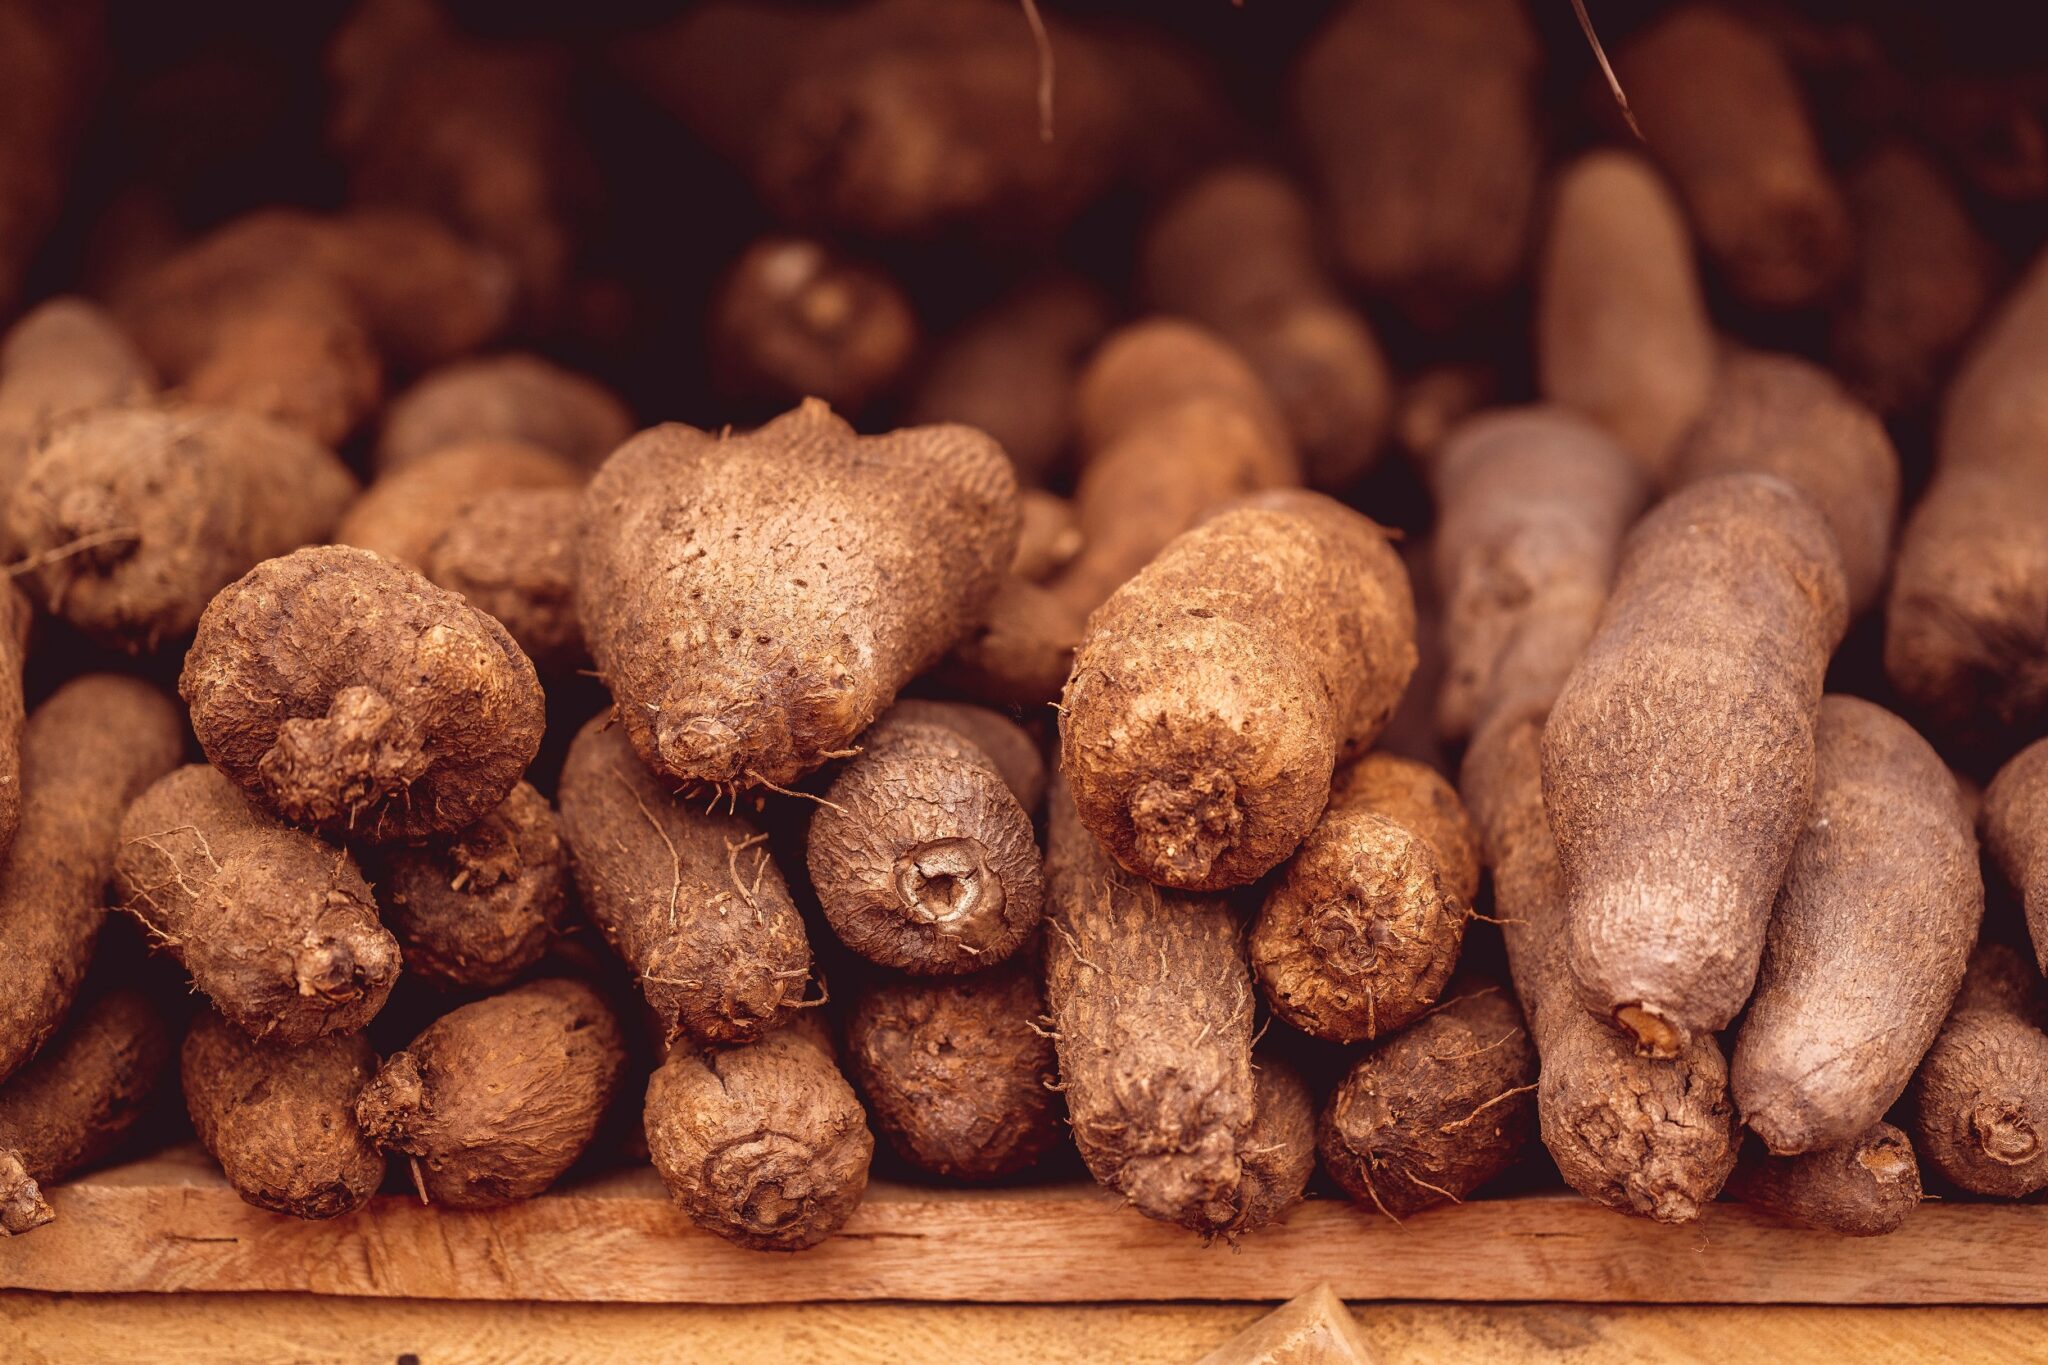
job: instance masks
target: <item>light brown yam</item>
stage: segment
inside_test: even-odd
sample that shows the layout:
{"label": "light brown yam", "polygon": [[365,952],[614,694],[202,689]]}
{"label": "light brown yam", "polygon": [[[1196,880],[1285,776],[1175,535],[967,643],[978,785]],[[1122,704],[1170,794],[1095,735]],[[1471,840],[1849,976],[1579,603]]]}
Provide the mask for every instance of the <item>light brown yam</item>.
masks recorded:
{"label": "light brown yam", "polygon": [[1021,527],[1016,554],[1009,569],[1013,576],[1034,584],[1043,583],[1064,568],[1079,552],[1084,541],[1073,505],[1066,499],[1038,488],[1026,488],[1020,492]]}
{"label": "light brown yam", "polygon": [[1074,651],[1084,634],[1084,618],[1059,591],[1033,583],[1013,573],[1004,580],[987,607],[983,620],[955,648],[936,672],[936,680],[950,689],[986,705],[1026,708],[1047,706],[1058,698],[1071,673]]}
{"label": "light brown yam", "polygon": [[1044,802],[1048,778],[1047,765],[1036,740],[1020,725],[992,709],[964,702],[911,698],[899,700],[889,712],[893,718],[945,726],[959,732],[991,760],[1021,807],[1034,815]]}
{"label": "light brown yam", "polygon": [[14,489],[38,440],[65,419],[96,409],[142,402],[156,391],[152,368],[105,310],[84,298],[60,295],[29,311],[9,328],[0,344],[0,489]]}
{"label": "light brown yam", "polygon": [[1848,1236],[1882,1236],[1897,1231],[1918,1207],[1922,1196],[1918,1165],[1910,1140],[1902,1130],[1880,1121],[1847,1142],[1798,1156],[1772,1156],[1754,1144],[1747,1148],[1728,1185],[1728,1192],[1738,1201],[1799,1223]]}
{"label": "light brown yam", "polygon": [[631,413],[618,397],[593,380],[532,354],[513,352],[456,361],[432,371],[394,399],[385,412],[373,459],[380,476],[447,446],[483,442],[516,442],[544,449],[587,471],[595,468],[634,431]]}
{"label": "light brown yam", "polygon": [[543,676],[558,678],[587,664],[588,656],[574,604],[577,526],[582,498],[580,487],[506,488],[480,494],[454,515],[427,551],[420,565],[429,580],[460,594],[478,609],[500,621]]}
{"label": "light brown yam", "polygon": [[346,509],[334,531],[334,542],[373,551],[397,563],[423,570],[435,543],[470,505],[491,493],[504,490],[577,490],[583,482],[582,472],[567,460],[541,447],[520,441],[488,438],[446,445],[379,476]]}

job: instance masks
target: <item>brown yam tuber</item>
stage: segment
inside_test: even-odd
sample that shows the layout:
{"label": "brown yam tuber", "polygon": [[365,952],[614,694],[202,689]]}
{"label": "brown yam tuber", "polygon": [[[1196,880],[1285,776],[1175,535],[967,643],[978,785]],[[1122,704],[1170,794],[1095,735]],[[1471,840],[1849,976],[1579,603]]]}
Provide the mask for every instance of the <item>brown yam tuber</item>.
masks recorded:
{"label": "brown yam tuber", "polygon": [[[509,490],[578,490],[583,481],[581,470],[544,448],[516,440],[484,439],[445,446],[378,477],[349,506],[334,529],[334,542],[373,551],[391,561],[424,570],[433,546],[471,504],[492,493]],[[573,532],[573,519],[557,532]]]}
{"label": "brown yam tuber", "polygon": [[570,747],[557,792],[561,834],[570,851],[585,910],[633,972],[668,1037],[688,1036],[716,1045],[750,1042],[787,1021],[802,999],[809,974],[810,952],[802,921],[758,831],[745,819],[681,805],[633,753],[622,731],[597,718],[586,724]]}
{"label": "brown yam tuber", "polygon": [[26,715],[23,680],[34,613],[27,597],[10,584],[0,589],[0,860],[11,846],[20,827],[23,803],[22,780],[22,748]]}
{"label": "brown yam tuber", "polygon": [[998,447],[984,435],[959,426],[912,428],[863,439],[823,404],[809,401],[751,434],[721,437],[676,424],[653,428],[623,445],[589,485],[580,542],[577,609],[597,667],[617,699],[619,718],[641,759],[670,782],[725,790],[786,785],[843,751],[887,707],[897,690],[940,658],[983,613],[1013,555],[1019,525],[1014,478]]}
{"label": "brown yam tuber", "polygon": [[2022,751],[2001,769],[1984,794],[1983,825],[1986,846],[2005,878],[2021,899],[2038,963],[2048,963],[2048,740],[2039,741]]}
{"label": "brown yam tuber", "polygon": [[334,1218],[361,1208],[376,1191],[386,1171],[383,1155],[358,1127],[353,1107],[377,1068],[377,1058],[366,1035],[326,1036],[295,1048],[255,1040],[210,1009],[197,1015],[186,1035],[181,1054],[181,1074],[186,1105],[200,1141],[221,1164],[231,1186],[251,1205],[306,1219]]}
{"label": "brown yam tuber", "polygon": [[890,711],[894,718],[949,727],[966,737],[991,761],[1025,812],[1036,814],[1044,800],[1048,780],[1047,767],[1036,740],[1022,726],[993,710],[964,702],[909,698],[898,701]]}
{"label": "brown yam tuber", "polygon": [[1488,365],[1478,362],[1445,362],[1427,369],[1407,380],[1402,387],[1394,425],[1396,440],[1419,467],[1427,468],[1455,430],[1494,401],[1501,377]]}
{"label": "brown yam tuber", "polygon": [[139,796],[124,816],[114,872],[125,909],[143,925],[153,940],[189,972],[196,988],[250,1037],[292,1046],[360,1029],[381,1009],[400,971],[400,949],[379,921],[369,887],[350,856],[253,808],[227,777],[205,764],[176,769]]}
{"label": "brown yam tuber", "polygon": [[1044,900],[1040,857],[1032,821],[991,759],[966,734],[948,726],[888,714],[859,738],[860,751],[838,774],[810,821],[806,852],[811,883],[827,921],[845,944],[871,962],[920,975],[953,975],[987,968],[1007,959],[1039,925]]}
{"label": "brown yam tuber", "polygon": [[412,571],[365,550],[327,545],[266,561],[216,596],[203,615],[179,684],[199,740],[209,758],[254,800],[288,820],[370,843],[426,838],[464,828],[501,804],[537,752],[543,726],[543,698],[532,666],[498,623]]}
{"label": "brown yam tuber", "polygon": [[461,360],[432,371],[394,399],[386,411],[373,460],[380,475],[416,461],[444,447],[479,442],[517,442],[547,450],[578,467],[593,470],[633,433],[631,414],[617,397],[594,381],[532,354],[509,353]]}
{"label": "brown yam tuber", "polygon": [[1797,1156],[1771,1156],[1754,1144],[1745,1151],[1727,1188],[1735,1200],[1797,1223],[1848,1236],[1877,1236],[1896,1232],[1918,1207],[1922,1194],[1917,1160],[1906,1134],[1889,1123],[1878,1122],[1848,1142]]}
{"label": "brown yam tuber", "polygon": [[1070,501],[1042,489],[1026,488],[1019,494],[1021,525],[1017,549],[1010,567],[1012,576],[1034,584],[1043,583],[1064,568],[1079,552],[1084,542],[1077,516]]}
{"label": "brown yam tuber", "polygon": [[774,235],[752,244],[729,269],[712,305],[708,336],[713,382],[725,399],[777,408],[814,396],[841,412],[857,413],[896,387],[908,367],[918,343],[918,323],[910,302],[894,279],[872,264],[847,258],[819,238]]}
{"label": "brown yam tuber", "polygon": [[182,722],[173,700],[137,679],[89,674],[65,684],[34,710],[20,734],[20,820],[0,875],[0,1016],[0,1081],[18,1071],[55,1032],[72,1006],[105,918],[104,887],[113,868],[123,810],[136,795],[180,762],[185,741]]}
{"label": "brown yam tuber", "polygon": [[1322,495],[1288,490],[1222,513],[1177,540],[1091,617],[1060,712],[1061,762],[1084,821],[1125,868],[1166,885],[1212,890],[1253,882],[1288,856],[1313,826],[1327,800],[1336,763],[1368,747],[1385,725],[1416,665],[1414,605],[1405,571],[1381,527]]}
{"label": "brown yam tuber", "polygon": [[1370,754],[1338,773],[1324,813],[1267,892],[1249,938],[1250,958],[1263,995],[1278,1016],[1312,1036],[1346,1044],[1389,1036],[1432,1007],[1455,967],[1479,880],[1478,838],[1451,785],[1425,764],[1385,754]]}
{"label": "brown yam tuber", "polygon": [[581,981],[551,977],[449,1011],[383,1064],[355,1101],[355,1118],[371,1141],[408,1157],[421,1201],[454,1209],[485,1208],[538,1195],[561,1176],[587,1149],[622,1079],[626,1063],[622,1028],[600,992]]}
{"label": "brown yam tuber", "polygon": [[1972,1193],[2017,1200],[2048,1186],[2048,1033],[2043,1032],[2042,976],[2019,952],[2001,943],[1979,945],[1949,1017],[1919,1067],[1911,1093],[1914,1143],[1921,1158],[1944,1179]]}
{"label": "brown yam tuber", "polygon": [[[560,677],[586,664],[589,658],[575,610],[576,532],[582,501],[581,488],[570,487],[499,489],[479,494],[454,515],[426,552],[420,566],[430,580],[463,596],[473,606],[500,621],[543,676]],[[414,469],[439,459],[432,456]]]}
{"label": "brown yam tuber", "polygon": [[106,311],[85,299],[67,296],[49,300],[15,322],[0,343],[0,490],[14,490],[39,439],[64,420],[103,407],[123,406],[147,400],[156,390],[151,367]]}
{"label": "brown yam tuber", "polygon": [[1821,705],[1816,733],[1816,778],[1812,803],[1773,911],[1756,987],[1731,1055],[1732,1089],[1745,1121],[1776,1155],[1803,1153],[1851,1142],[1880,1120],[1906,1088],[1954,1001],[1983,912],[1984,891],[1972,829],[1949,770],[1932,748],[1904,722],[1879,707],[1852,697],[1831,694]]}
{"label": "brown yam tuber", "polygon": [[860,1103],[825,1046],[803,1029],[789,1026],[739,1048],[703,1052],[677,1045],[649,1082],[645,1110],[646,1139],[650,1155],[671,1196],[692,1223],[752,1250],[797,1251],[816,1245],[844,1226],[865,1193],[873,1144]]}
{"label": "brown yam tuber", "polygon": [[1057,699],[1071,674],[1074,651],[1084,633],[1084,617],[1060,593],[1012,574],[1003,581],[986,609],[983,620],[956,647],[936,671],[935,679],[950,689],[987,705],[1025,708],[1049,705]]}
{"label": "brown yam tuber", "polygon": [[1826,664],[1845,627],[1846,601],[1839,552],[1821,514],[1793,487],[1769,475],[1732,474],[1704,480],[1666,499],[1630,533],[1599,628],[1551,712],[1543,740],[1544,792],[1568,893],[1569,961],[1584,1007],[1626,1033],[1653,1056],[1675,1057],[1694,1034],[1726,1027],[1752,993],[1774,897],[1812,801],[1815,732]]}
{"label": "brown yam tuber", "polygon": [[1316,1101],[1299,1072],[1275,1056],[1254,1054],[1254,1120],[1243,1147],[1243,1211],[1238,1231],[1256,1230],[1283,1221],[1289,1210],[1303,1199],[1317,1160]]}

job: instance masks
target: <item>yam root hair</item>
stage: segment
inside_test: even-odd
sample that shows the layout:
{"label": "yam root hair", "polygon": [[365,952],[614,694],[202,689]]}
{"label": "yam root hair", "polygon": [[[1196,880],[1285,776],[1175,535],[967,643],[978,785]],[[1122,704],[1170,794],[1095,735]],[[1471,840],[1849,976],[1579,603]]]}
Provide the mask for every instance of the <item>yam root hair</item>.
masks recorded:
{"label": "yam root hair", "polygon": [[1825,517],[1841,554],[1851,616],[1858,615],[1877,601],[1889,567],[1892,535],[1897,522],[1901,479],[1899,457],[1882,422],[1825,370],[1797,356],[1751,352],[1733,355],[1722,361],[1709,401],[1678,453],[1679,482],[1744,471],[1777,475],[1808,496]]}
{"label": "yam root hair", "polygon": [[1918,1207],[1922,1194],[1918,1163],[1906,1133],[1890,1124],[1880,1121],[1847,1142],[1796,1156],[1771,1156],[1756,1142],[1747,1146],[1726,1189],[1735,1200],[1793,1222],[1848,1236],[1879,1236],[1897,1231]]}
{"label": "yam root hair", "polygon": [[1842,281],[1856,246],[1846,204],[1821,155],[1795,78],[1770,36],[1727,8],[1702,2],[1673,8],[1619,50],[1615,66],[1645,140],[1684,200],[1701,244],[1736,298],[1759,309],[1794,309],[1818,303]]}
{"label": "yam root hair", "polygon": [[184,726],[172,699],[140,680],[104,674],[78,677],[58,689],[30,715],[20,737],[20,821],[10,851],[0,866],[0,966],[0,1082],[17,1072],[56,1031],[71,1008],[92,956],[105,915],[104,887],[113,868],[123,810],[138,793],[176,766],[184,753]]}
{"label": "yam root hair", "polygon": [[398,941],[407,973],[443,988],[500,990],[543,957],[565,920],[569,862],[552,808],[538,791],[522,780],[497,809],[465,829],[421,845],[403,845],[365,850],[364,861],[389,927]]}
{"label": "yam root hair", "polygon": [[1983,943],[1974,951],[1964,983],[1946,1022],[1919,1067],[1910,1093],[1913,1142],[1922,1160],[1944,1179],[1970,1193],[2010,1199],[2022,1198],[2048,1186],[2048,1035],[2044,1030],[2041,974],[2017,951],[2000,943]]}
{"label": "yam root hair", "polygon": [[878,965],[922,975],[954,975],[994,966],[1014,953],[1041,922],[1044,900],[1040,854],[1031,819],[992,760],[959,729],[890,713],[861,735],[858,752],[840,771],[810,819],[806,848],[811,885],[827,921],[846,946]]}
{"label": "yam root hair", "polygon": [[1339,265],[1356,286],[1391,299],[1422,326],[1439,328],[1507,287],[1523,266],[1543,152],[1536,104],[1541,48],[1524,6],[1512,0],[1445,5],[1429,0],[1355,0],[1339,8],[1304,48],[1288,93],[1298,137],[1321,183],[1326,235]]}
{"label": "yam root hair", "polygon": [[740,1246],[762,1251],[797,1251],[816,1245],[843,1227],[865,1194],[874,1143],[861,1104],[827,1049],[806,1030],[790,1026],[737,1048],[701,1051],[688,1046],[675,1046],[649,1082],[644,1110],[648,1151],[673,1200],[693,1224]]}
{"label": "yam root hair", "polygon": [[162,1013],[138,990],[116,990],[86,1004],[44,1053],[0,1088],[0,1235],[17,1235],[54,1221],[43,1188],[114,1153],[145,1113],[168,1068],[172,1030]]}
{"label": "yam root hair", "polygon": [[432,582],[462,595],[474,607],[499,621],[544,677],[560,677],[586,664],[589,657],[575,609],[576,527],[583,500],[580,487],[508,488],[482,493],[457,512],[427,550],[420,567]]}
{"label": "yam root hair", "polygon": [[365,1034],[329,1035],[295,1048],[256,1040],[209,1009],[196,1015],[183,1042],[180,1071],[186,1106],[200,1141],[221,1165],[230,1185],[253,1206],[305,1219],[328,1219],[358,1210],[375,1193],[385,1174],[385,1157],[357,1126],[354,1109],[358,1096],[377,1069],[378,1059]]}
{"label": "yam root hair", "polygon": [[15,322],[0,340],[0,489],[14,489],[38,440],[64,420],[95,409],[143,402],[155,392],[155,378],[148,363],[105,310],[84,298],[64,296],[45,301]]}
{"label": "yam root hair", "polygon": [[808,401],[752,433],[722,437],[673,423],[642,432],[607,461],[587,490],[578,557],[577,610],[597,667],[617,700],[620,723],[644,762],[673,784],[719,789],[785,786],[850,747],[906,683],[938,661],[982,617],[1014,552],[1019,525],[1014,477],[998,446],[980,433],[954,426],[910,428],[863,438],[821,403]]}
{"label": "yam root hair", "polygon": [[1167,890],[1121,870],[1079,820],[1063,781],[1057,780],[1048,802],[1046,997],[1073,1136],[1090,1174],[1149,1216],[1208,1235],[1231,1234],[1245,1226],[1257,1186],[1246,1178],[1258,1109],[1252,1060],[1254,1000],[1239,914],[1222,898],[1190,896]]}
{"label": "yam root hair", "polygon": [[1151,305],[1214,329],[1251,363],[1283,416],[1312,486],[1335,494],[1349,488],[1371,468],[1386,435],[1393,409],[1393,382],[1386,358],[1367,321],[1322,269],[1311,204],[1284,174],[1266,167],[1238,164],[1212,170],[1181,191],[1153,220],[1139,252],[1140,293]]}
{"label": "yam root hair", "polygon": [[1243,1146],[1243,1212],[1237,1231],[1252,1231],[1278,1223],[1303,1199],[1316,1163],[1316,1103],[1306,1081],[1292,1066],[1274,1055],[1254,1054],[1254,1120]]}
{"label": "yam root hair", "polygon": [[896,719],[944,726],[959,732],[992,762],[1017,801],[1029,813],[1037,813],[1045,798],[1048,778],[1047,767],[1036,740],[1021,726],[995,710],[965,702],[914,698],[899,699],[889,713]]}
{"label": "yam root hair", "polygon": [[1322,813],[1337,761],[1365,750],[1383,729],[1416,666],[1415,609],[1406,572],[1381,527],[1322,495],[1292,490],[1245,502],[1180,537],[1091,616],[1060,711],[1061,760],[1082,819],[1124,868],[1166,885],[1206,891],[1254,882],[1292,853]]}
{"label": "yam root hair", "polygon": [[1550,713],[1543,740],[1544,793],[1567,889],[1569,962],[1583,1005],[1657,1057],[1676,1056],[1692,1035],[1726,1027],[1752,993],[1774,898],[1813,798],[1815,730],[1825,668],[1846,624],[1846,598],[1839,553],[1823,517],[1801,493],[1772,475],[1731,474],[1700,481],[1666,499],[1630,533],[1598,629]]}
{"label": "yam root hair", "polygon": [[1536,1105],[1537,1055],[1512,996],[1504,986],[1482,986],[1459,993],[1398,1034],[1364,1052],[1324,1104],[1317,1132],[1324,1169],[1351,1200],[1397,1221],[1443,1201],[1458,1202],[1516,1162],[1528,1145]]}
{"label": "yam root hair", "polygon": [[1434,769],[1413,760],[1375,752],[1339,771],[1323,814],[1267,892],[1249,936],[1250,959],[1262,994],[1279,1017],[1314,1037],[1347,1044],[1389,1036],[1433,1006],[1456,964],[1479,881],[1478,838],[1454,790]]}
{"label": "yam root hair", "polygon": [[1038,1024],[1045,1005],[1037,962],[1020,957],[988,971],[943,980],[887,977],[872,982],[857,999],[846,1023],[846,1065],[879,1132],[901,1159],[919,1170],[957,1180],[996,1181],[1029,1169],[1062,1141],[1061,1106],[1055,1089],[1057,1066],[1052,1040]]}
{"label": "yam root hair", "polygon": [[1732,1091],[1746,1123],[1777,1156],[1807,1152],[1853,1142],[1891,1109],[1941,1027],[1959,987],[1983,916],[1984,892],[1973,829],[1950,772],[1935,751],[1903,721],[1868,701],[1832,694],[1822,701],[1816,733],[1816,781],[1811,805],[1772,913],[1759,976],[1731,1055]]}
{"label": "yam root hair", "polygon": [[2039,741],[2020,752],[2000,770],[1984,793],[1983,827],[1986,846],[2004,877],[2021,899],[2038,963],[2048,963],[2048,740]]}
{"label": "yam root hair", "polygon": [[2040,373],[2048,361],[2048,252],[2041,254],[1968,355],[1944,399],[1933,481],[1909,517],[1899,543],[1886,619],[1884,669],[1901,694],[1942,736],[1966,747],[2001,750],[2048,727],[2048,536],[2048,460],[2041,455]]}
{"label": "yam root hair", "polygon": [[988,705],[1025,708],[1049,705],[1058,698],[1071,672],[1074,651],[1084,632],[1084,618],[1058,592],[1013,574],[1005,578],[984,613],[984,619],[956,647],[935,672],[935,680],[948,689]]}
{"label": "yam root hair", "polygon": [[808,397],[821,398],[837,411],[856,414],[897,386],[911,363],[920,337],[917,316],[899,284],[876,265],[846,257],[823,239],[776,234],[753,242],[729,268],[710,307],[709,340],[713,383],[727,400],[779,409]]}
{"label": "yam root hair", "polygon": [[1555,846],[1543,805],[1540,751],[1543,715],[1502,713],[1480,730],[1467,752],[1461,776],[1462,792],[1480,829],[1513,979],[1540,1061],[1536,1100],[1540,1136],[1568,1186],[1610,1209],[1667,1223],[1689,1223],[1715,1198],[1737,1159],[1740,1129],[1729,1091],[1726,1061],[1713,1034],[1695,1034],[1669,1060],[1642,1056],[1625,1037],[1581,1007],[1567,962],[1566,902]]}
{"label": "yam root hair", "polygon": [[408,1156],[421,1201],[455,1209],[485,1208],[538,1195],[561,1176],[587,1149],[625,1071],[625,1042],[618,1019],[599,991],[581,981],[549,977],[458,1007],[431,1024],[403,1050],[387,1058],[355,1102],[355,1116],[365,1135],[382,1147]]}
{"label": "yam root hair", "polygon": [[1073,501],[1083,537],[1081,552],[1049,585],[1082,618],[1153,560],[1171,540],[1238,496],[1299,483],[1300,465],[1274,401],[1248,364],[1217,336],[1189,322],[1155,318],[1122,327],[1102,344],[1083,371],[1076,399],[1081,468]]}
{"label": "yam root hair", "polygon": [[100,642],[140,653],[189,634],[212,596],[260,561],[324,539],[357,491],[356,480],[331,452],[307,436],[255,414],[222,407],[119,407],[93,412],[66,423],[39,444],[5,508],[5,533],[27,570],[22,579],[44,608]]}
{"label": "yam root hair", "polygon": [[1499,410],[1460,424],[1429,465],[1441,517],[1432,543],[1446,659],[1435,711],[1438,733],[1450,743],[1470,738],[1491,715],[1507,709],[1548,710],[1592,636],[1619,558],[1622,539],[1647,499],[1647,482],[1617,442],[1589,421],[1555,406]]}
{"label": "yam root hair", "polygon": [[635,756],[623,733],[600,716],[584,726],[570,746],[557,791],[561,834],[568,847],[584,910],[631,970],[668,1039],[686,1035],[716,1046],[750,1042],[786,1022],[802,1001],[810,973],[810,952],[804,926],[761,833],[743,818],[681,803]]}
{"label": "yam root hair", "polygon": [[360,1029],[381,1009],[400,971],[400,948],[379,921],[369,886],[348,854],[251,806],[228,778],[208,765],[193,763],[168,774],[135,799],[122,819],[114,873],[123,905],[161,949],[182,965],[222,1014],[253,1038],[294,1046]]}
{"label": "yam root hair", "polygon": [[499,623],[411,570],[366,550],[322,545],[263,562],[215,597],[202,616],[179,683],[200,743],[210,759],[255,802],[289,821],[370,843],[423,839],[464,828],[498,806],[521,778],[538,749],[544,723],[542,692],[532,666]]}
{"label": "yam root hair", "polygon": [[1655,170],[1634,153],[1602,148],[1585,154],[1560,172],[1537,280],[1536,360],[1543,397],[1591,418],[1633,456],[1650,484],[1667,484],[1680,441],[1706,404],[1715,375],[1717,342],[1704,298],[1684,214]]}
{"label": "yam root hair", "polygon": [[[396,563],[424,570],[434,545],[469,505],[494,492],[510,490],[581,490],[582,472],[563,458],[543,448],[516,440],[485,439],[448,445],[380,475],[349,506],[334,530],[334,542],[372,551]],[[562,529],[573,531],[573,520]]]}
{"label": "yam root hair", "polygon": [[487,441],[517,442],[542,448],[585,470],[594,469],[634,432],[632,415],[620,399],[597,382],[530,353],[512,352],[459,360],[433,370],[392,400],[385,413],[372,461],[379,474],[388,473],[447,446]]}

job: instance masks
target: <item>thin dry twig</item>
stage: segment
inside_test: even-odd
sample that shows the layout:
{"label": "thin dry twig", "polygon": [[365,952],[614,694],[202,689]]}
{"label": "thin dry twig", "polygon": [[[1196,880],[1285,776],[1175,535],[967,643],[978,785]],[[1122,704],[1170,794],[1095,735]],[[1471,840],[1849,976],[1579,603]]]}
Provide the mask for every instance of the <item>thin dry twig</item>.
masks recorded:
{"label": "thin dry twig", "polygon": [[1049,32],[1035,0],[1019,0],[1036,47],[1039,70],[1037,92],[1040,141],[1050,143],[1054,138],[1055,60]]}
{"label": "thin dry twig", "polygon": [[1647,142],[1624,91],[1595,30],[1584,0],[1571,0],[1580,27],[1592,50],[1598,65],[1629,128],[1639,142]]}

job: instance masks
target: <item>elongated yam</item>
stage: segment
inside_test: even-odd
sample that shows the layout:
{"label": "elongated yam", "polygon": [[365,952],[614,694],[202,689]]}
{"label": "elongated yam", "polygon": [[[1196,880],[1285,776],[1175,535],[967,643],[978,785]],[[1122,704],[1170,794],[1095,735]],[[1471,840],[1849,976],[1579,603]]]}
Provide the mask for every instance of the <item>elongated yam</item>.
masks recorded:
{"label": "elongated yam", "polygon": [[[334,530],[335,542],[373,551],[397,563],[424,571],[434,546],[467,507],[491,493],[503,490],[578,490],[583,481],[582,472],[563,458],[541,447],[515,440],[483,439],[444,446],[382,474],[352,502]],[[562,531],[573,530],[573,521],[564,524]]]}
{"label": "elongated yam", "polygon": [[1845,1143],[1796,1156],[1773,1156],[1753,1145],[1746,1150],[1727,1188],[1736,1200],[1799,1223],[1848,1236],[1878,1236],[1896,1232],[1919,1206],[1922,1194],[1917,1160],[1905,1132],[1881,1121]]}
{"label": "elongated yam", "polygon": [[581,510],[581,489],[571,487],[511,488],[482,493],[456,513],[427,550],[420,567],[431,581],[460,594],[476,608],[499,621],[544,677],[557,678],[587,664],[588,655],[575,609],[576,529]]}
{"label": "elongated yam", "polygon": [[619,398],[593,380],[534,355],[516,352],[457,361],[432,371],[390,402],[373,456],[380,476],[448,446],[481,442],[516,442],[547,450],[585,471],[595,468],[634,431],[631,413]]}
{"label": "elongated yam", "polygon": [[1983,827],[1986,846],[2006,880],[2020,896],[2034,946],[2037,963],[2048,963],[2048,739],[2029,746],[2003,767],[1986,790],[1983,799]]}
{"label": "elongated yam", "polygon": [[721,395],[732,402],[765,404],[778,409],[807,398],[819,398],[843,413],[858,413],[899,384],[913,357],[919,340],[917,318],[900,285],[877,266],[849,258],[818,238],[776,235],[755,242],[730,266],[713,302],[708,331],[713,380]]}
{"label": "elongated yam", "polygon": [[2048,1186],[2048,1034],[2043,1031],[2042,979],[2019,952],[2000,943],[1979,945],[1951,1013],[1918,1069],[1911,1093],[1914,1144],[1921,1157],[1942,1178],[1971,1193],[2019,1199]]}

